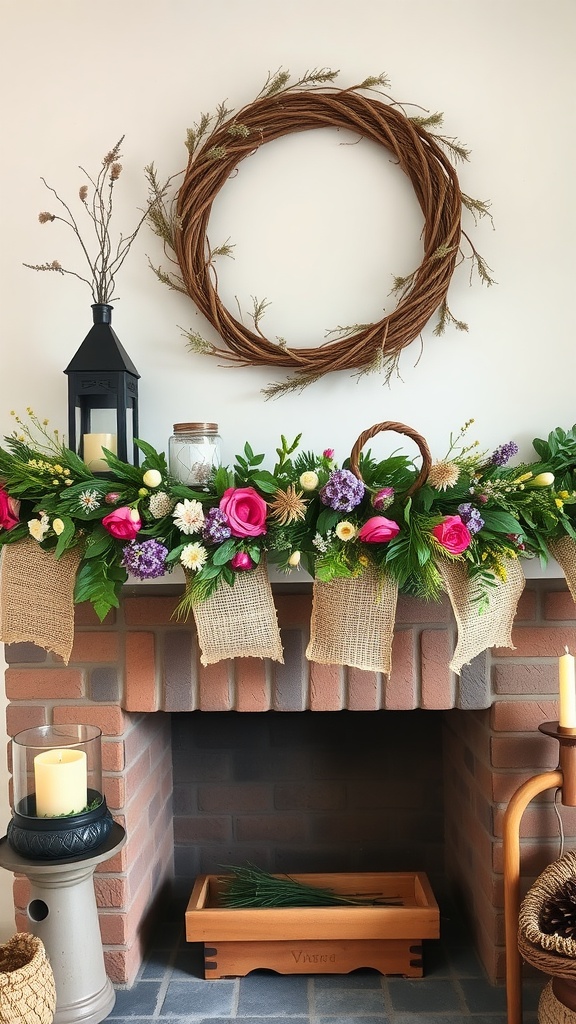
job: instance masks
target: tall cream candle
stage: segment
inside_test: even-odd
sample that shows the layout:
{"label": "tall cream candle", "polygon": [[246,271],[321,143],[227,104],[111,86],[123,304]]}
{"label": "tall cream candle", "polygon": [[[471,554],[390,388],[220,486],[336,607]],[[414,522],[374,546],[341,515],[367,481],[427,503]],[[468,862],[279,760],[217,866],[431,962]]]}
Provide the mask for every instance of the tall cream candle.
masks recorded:
{"label": "tall cream candle", "polygon": [[104,461],[102,448],[106,448],[116,454],[117,452],[117,435],[110,433],[89,433],[83,435],[83,460],[92,472],[105,472],[109,470],[108,464]]}
{"label": "tall cream candle", "polygon": [[559,726],[566,728],[576,728],[576,692],[575,659],[569,652],[568,647],[565,647],[565,654],[559,658]]}
{"label": "tall cream candle", "polygon": [[36,794],[36,813],[38,817],[65,815],[82,811],[87,803],[87,759],[85,751],[73,749],[50,749],[35,756],[34,761],[35,790]]}

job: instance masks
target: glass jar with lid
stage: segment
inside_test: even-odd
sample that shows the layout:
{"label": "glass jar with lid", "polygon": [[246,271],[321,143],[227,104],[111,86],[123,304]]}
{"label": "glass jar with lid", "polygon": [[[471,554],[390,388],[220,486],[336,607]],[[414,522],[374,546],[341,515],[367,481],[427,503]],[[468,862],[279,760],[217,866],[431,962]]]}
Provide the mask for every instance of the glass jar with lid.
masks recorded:
{"label": "glass jar with lid", "polygon": [[217,423],[201,422],[174,423],[173,434],[169,440],[169,467],[171,475],[181,483],[196,489],[207,489],[212,474],[221,464],[220,438]]}

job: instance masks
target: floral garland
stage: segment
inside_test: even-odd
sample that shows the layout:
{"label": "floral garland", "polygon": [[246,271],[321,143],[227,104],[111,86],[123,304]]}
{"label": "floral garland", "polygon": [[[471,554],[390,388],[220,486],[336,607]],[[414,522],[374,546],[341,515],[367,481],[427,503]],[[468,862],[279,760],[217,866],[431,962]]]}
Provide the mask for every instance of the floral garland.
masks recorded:
{"label": "floral garland", "polygon": [[0,546],[31,538],[57,558],[80,544],[82,553],[74,595],[75,602],[90,601],[101,619],[117,604],[128,574],[141,579],[159,578],[181,564],[187,579],[178,614],[185,615],[222,585],[232,586],[239,575],[251,572],[266,557],[288,573],[303,564],[319,582],[360,576],[369,565],[394,581],[402,592],[437,600],[444,588],[438,560],[453,559],[463,564],[470,578],[480,582],[480,610],[497,582],[505,577],[507,559],[538,556],[545,563],[553,540],[563,536],[576,540],[576,428],[552,431],[547,440],[534,440],[539,462],[510,466],[509,461],[519,451],[514,441],[503,444],[490,454],[478,452],[478,442],[463,444],[471,419],[451,441],[446,457],[431,464],[426,480],[413,490],[422,475],[409,457],[399,452],[379,461],[369,451],[360,453],[357,474],[348,459],[338,466],[330,447],[319,454],[299,450],[301,434],[291,444],[282,436],[272,472],[263,468],[264,457],[247,443],[231,468],[219,467],[204,490],[193,490],[171,478],[164,455],[143,440],[137,441],[145,460],[139,469],[105,451],[110,473],[96,477],[29,408],[31,427],[16,416],[17,428],[0,449]]}

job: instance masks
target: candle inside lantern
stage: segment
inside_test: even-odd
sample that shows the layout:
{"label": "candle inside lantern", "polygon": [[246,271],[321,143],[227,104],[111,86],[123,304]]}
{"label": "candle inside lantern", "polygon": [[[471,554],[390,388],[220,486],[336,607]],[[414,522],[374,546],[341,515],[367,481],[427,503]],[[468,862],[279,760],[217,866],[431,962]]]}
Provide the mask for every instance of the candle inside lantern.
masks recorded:
{"label": "candle inside lantern", "polygon": [[88,433],[83,435],[83,460],[93,473],[109,471],[109,467],[104,458],[102,449],[106,448],[116,454],[117,452],[117,438],[116,434],[108,433]]}
{"label": "candle inside lantern", "polygon": [[36,800],[36,813],[38,817],[66,815],[81,812],[87,805],[87,757],[84,751],[73,749],[51,749],[34,756],[34,769]]}
{"label": "candle inside lantern", "polygon": [[576,693],[575,660],[566,646],[564,655],[559,658],[559,726],[565,728],[576,728]]}

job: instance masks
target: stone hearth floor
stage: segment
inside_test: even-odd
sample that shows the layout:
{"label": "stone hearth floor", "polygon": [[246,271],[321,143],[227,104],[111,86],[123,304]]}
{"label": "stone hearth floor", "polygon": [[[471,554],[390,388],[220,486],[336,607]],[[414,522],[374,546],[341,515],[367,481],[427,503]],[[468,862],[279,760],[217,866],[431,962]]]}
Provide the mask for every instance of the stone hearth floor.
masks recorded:
{"label": "stone hearth floor", "polygon": [[[242,979],[203,980],[202,945],[184,941],[183,914],[156,929],[152,947],[131,990],[117,988],[115,1007],[107,1019],[112,1024],[133,1024],[137,1021],[157,1021],[169,1024],[224,1024],[235,1019],[241,1024],[276,1024],[279,1020],[297,1024],[506,1024],[506,1000],[504,986],[492,986],[488,981],[464,927],[453,915],[441,914],[441,940],[424,942],[424,978],[382,977],[377,971],[365,970],[346,975],[279,975],[266,971],[253,972]],[[536,1024],[538,1000],[544,981],[532,977],[524,981],[524,1024]]]}

